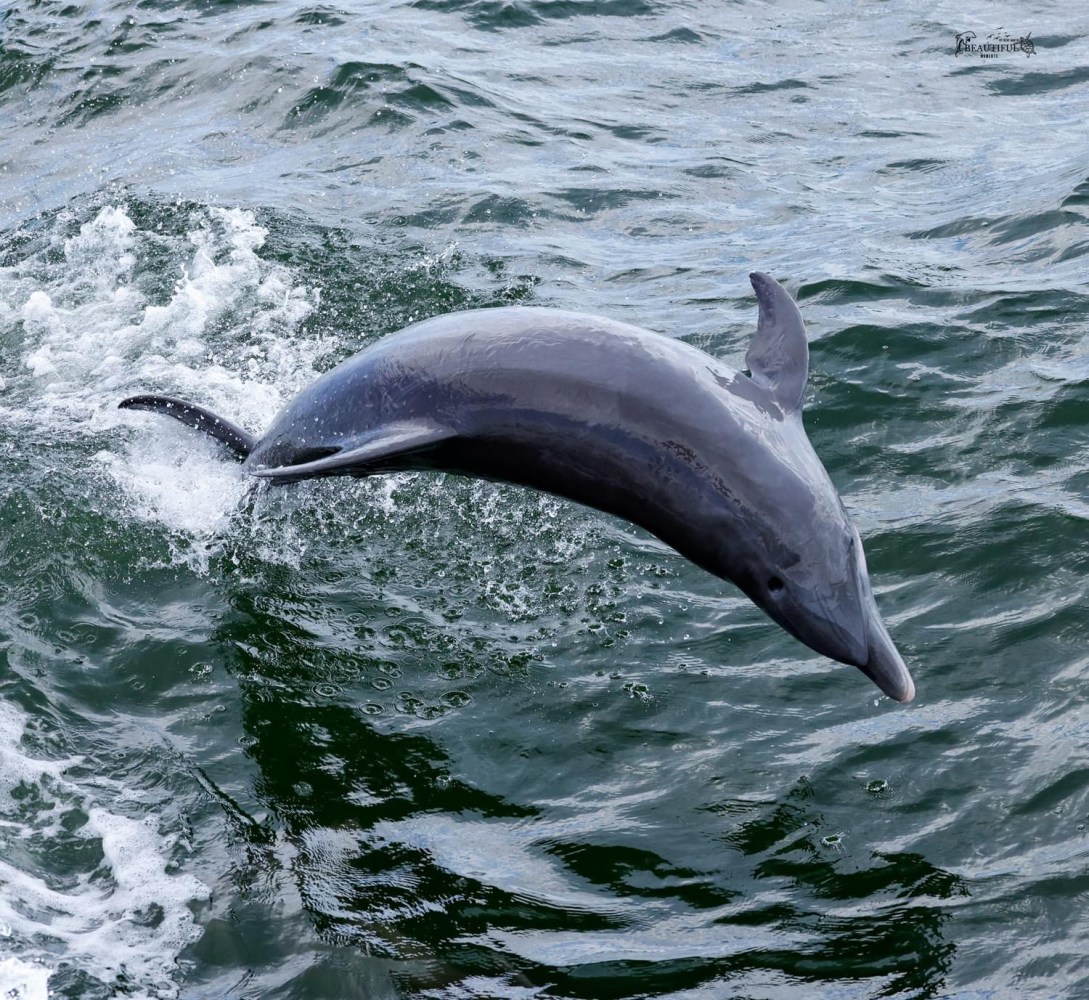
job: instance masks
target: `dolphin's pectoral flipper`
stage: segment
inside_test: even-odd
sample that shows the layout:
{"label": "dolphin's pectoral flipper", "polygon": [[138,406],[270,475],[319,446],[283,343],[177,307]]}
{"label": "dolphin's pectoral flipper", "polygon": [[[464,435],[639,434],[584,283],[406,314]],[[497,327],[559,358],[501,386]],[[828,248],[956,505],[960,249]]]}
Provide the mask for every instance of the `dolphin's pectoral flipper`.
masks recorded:
{"label": "dolphin's pectoral flipper", "polygon": [[364,436],[332,453],[304,463],[287,466],[269,467],[249,467],[246,471],[258,477],[285,481],[336,474],[351,474],[355,469],[364,474],[371,465],[431,448],[455,436],[455,432],[433,421],[425,419],[411,419],[384,425],[368,436]]}
{"label": "dolphin's pectoral flipper", "polygon": [[805,327],[799,309],[789,294],[769,275],[754,271],[749,277],[760,305],[757,330],[746,355],[746,363],[755,382],[767,390],[786,413],[800,412],[804,398],[808,371],[808,347]]}
{"label": "dolphin's pectoral flipper", "polygon": [[257,439],[239,426],[199,405],[163,395],[145,394],[128,397],[118,404],[119,408],[153,411],[166,414],[189,426],[202,431],[225,445],[241,459],[245,459],[256,445]]}

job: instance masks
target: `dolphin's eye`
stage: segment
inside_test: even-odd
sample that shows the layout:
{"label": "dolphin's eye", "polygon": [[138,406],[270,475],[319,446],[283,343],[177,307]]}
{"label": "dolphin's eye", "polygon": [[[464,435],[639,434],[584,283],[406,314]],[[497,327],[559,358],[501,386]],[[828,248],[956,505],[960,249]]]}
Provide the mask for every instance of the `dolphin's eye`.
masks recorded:
{"label": "dolphin's eye", "polygon": [[767,582],[767,588],[770,593],[775,594],[781,592],[785,586],[784,581],[778,576],[772,575]]}

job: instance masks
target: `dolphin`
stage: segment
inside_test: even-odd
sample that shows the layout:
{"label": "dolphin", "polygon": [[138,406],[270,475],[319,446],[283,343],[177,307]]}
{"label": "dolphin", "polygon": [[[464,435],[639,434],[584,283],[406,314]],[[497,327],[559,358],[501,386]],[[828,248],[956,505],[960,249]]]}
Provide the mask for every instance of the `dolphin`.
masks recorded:
{"label": "dolphin", "polygon": [[243,459],[245,473],[276,483],[339,475],[358,477],[401,470],[434,470],[530,486],[618,516],[644,528],[700,567],[736,585],[785,630],[816,652],[863,670],[888,696],[905,703],[915,697],[914,683],[879,614],[870,586],[861,540],[802,426],[802,409],[808,374],[808,345],[803,319],[793,299],[772,277],[758,272],[749,275],[760,307],[757,330],[745,358],[750,374],[741,373],[689,344],[625,323],[575,312],[533,307],[502,307],[452,313],[419,322],[378,341],[317,379],[290,402],[261,439],[199,405],[162,395],[131,395],[119,407],[162,412],[207,433]]}

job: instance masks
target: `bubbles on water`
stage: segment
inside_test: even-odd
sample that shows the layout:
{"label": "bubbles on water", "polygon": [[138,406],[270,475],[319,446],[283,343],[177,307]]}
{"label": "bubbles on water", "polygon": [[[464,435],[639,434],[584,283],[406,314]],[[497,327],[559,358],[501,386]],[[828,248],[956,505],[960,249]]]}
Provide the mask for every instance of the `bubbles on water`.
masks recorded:
{"label": "bubbles on water", "polygon": [[644,682],[630,681],[623,684],[623,690],[632,698],[644,704],[651,702],[653,697],[648,686]]}
{"label": "bubbles on water", "polygon": [[842,853],[844,850],[844,835],[841,833],[833,833],[822,837],[820,842],[822,846],[831,850],[837,853]]}

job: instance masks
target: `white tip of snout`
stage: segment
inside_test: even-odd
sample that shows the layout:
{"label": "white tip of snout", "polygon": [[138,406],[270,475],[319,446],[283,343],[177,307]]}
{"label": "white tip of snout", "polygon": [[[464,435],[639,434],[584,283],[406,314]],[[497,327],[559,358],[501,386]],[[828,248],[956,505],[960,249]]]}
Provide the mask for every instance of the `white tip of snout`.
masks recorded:
{"label": "white tip of snout", "polygon": [[907,703],[914,699],[916,690],[913,680],[903,660],[879,618],[870,622],[869,635],[868,662],[861,668],[881,689],[888,696],[901,703]]}

